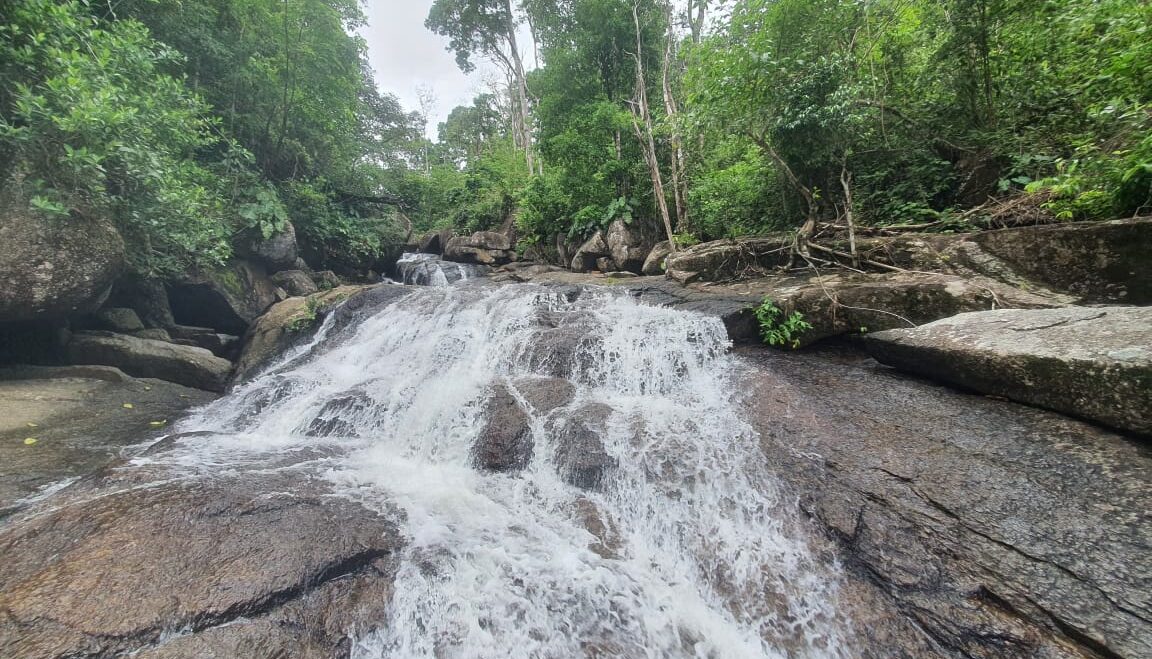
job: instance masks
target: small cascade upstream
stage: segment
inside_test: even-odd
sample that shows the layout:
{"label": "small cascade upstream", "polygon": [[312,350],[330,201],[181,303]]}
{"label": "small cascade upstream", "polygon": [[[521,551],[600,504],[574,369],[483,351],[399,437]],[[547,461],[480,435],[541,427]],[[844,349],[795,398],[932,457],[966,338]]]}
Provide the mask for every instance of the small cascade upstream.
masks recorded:
{"label": "small cascade upstream", "polygon": [[[738,365],[727,353],[727,336],[720,320],[641,304],[609,290],[564,291],[532,286],[498,287],[472,282],[465,285],[413,290],[347,324],[326,322],[313,342],[182,423],[178,431],[205,431],[162,457],[137,458],[201,476],[227,471],[275,469],[285,454],[308,456],[290,468],[303,479],[323,479],[337,494],[399,518],[405,539],[387,619],[364,621],[353,637],[352,657],[851,657],[851,625],[837,609],[838,569],[811,549],[793,503],[781,490],[750,426],[743,422],[732,399]],[[481,465],[485,444],[492,451],[515,449],[519,454],[495,467]],[[523,419],[524,431],[509,437],[515,419]]]}
{"label": "small cascade upstream", "polygon": [[413,285],[432,286],[446,286],[457,282],[470,280],[486,276],[491,269],[487,266],[444,261],[439,255],[426,253],[403,253],[396,266],[400,279],[400,283]]}

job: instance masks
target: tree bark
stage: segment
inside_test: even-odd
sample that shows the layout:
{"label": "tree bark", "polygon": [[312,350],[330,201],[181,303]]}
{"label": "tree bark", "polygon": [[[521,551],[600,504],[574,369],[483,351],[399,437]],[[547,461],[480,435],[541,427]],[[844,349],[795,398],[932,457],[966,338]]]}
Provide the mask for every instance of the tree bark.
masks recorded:
{"label": "tree bark", "polygon": [[665,3],[667,28],[666,41],[663,62],[662,85],[666,114],[671,130],[671,171],[676,213],[676,227],[679,232],[687,232],[689,223],[688,218],[686,181],[684,158],[683,142],[679,120],[679,109],[672,88],[673,65],[676,59],[674,49],[676,36],[673,24],[673,16],[671,3]]}
{"label": "tree bark", "polygon": [[512,64],[512,73],[515,85],[516,96],[520,120],[521,140],[529,175],[536,171],[534,160],[532,132],[525,72],[516,37],[516,30],[512,7],[510,0],[505,0],[505,4],[508,18],[507,31],[507,37]]}
{"label": "tree bark", "polygon": [[650,109],[647,94],[642,53],[643,45],[639,15],[638,4],[633,4],[633,14],[636,36],[636,100],[632,106],[632,122],[636,133],[641,142],[643,152],[649,169],[657,204],[665,229],[671,252],[676,253],[676,247],[673,228],[663,184],[663,179],[657,155]]}
{"label": "tree bark", "polygon": [[855,223],[851,185],[852,174],[848,169],[846,159],[842,163],[842,168],[840,178],[841,185],[843,190],[845,207],[845,218],[848,229],[850,251],[852,262],[854,268],[859,268],[860,264],[860,260],[856,244]]}

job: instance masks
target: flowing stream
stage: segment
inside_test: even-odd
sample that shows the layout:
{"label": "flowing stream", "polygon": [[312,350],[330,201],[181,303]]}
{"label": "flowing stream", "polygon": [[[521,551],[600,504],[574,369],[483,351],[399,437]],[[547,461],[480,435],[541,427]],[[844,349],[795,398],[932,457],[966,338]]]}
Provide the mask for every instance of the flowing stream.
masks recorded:
{"label": "flowing stream", "polygon": [[[739,364],[729,355],[725,327],[715,318],[642,305],[619,292],[469,283],[411,290],[343,325],[328,319],[315,338],[254,379],[182,422],[179,431],[211,431],[165,459],[171,467],[207,474],[223,470],[274,469],[285,454],[309,456],[291,467],[302,477],[326,479],[334,491],[399,518],[405,539],[388,620],[366,621],[353,638],[353,657],[850,657],[852,624],[837,610],[838,569],[811,550],[793,500],[781,490],[751,428],[741,419],[732,400]],[[492,471],[477,467],[477,444],[493,428],[495,391],[507,392],[506,406],[526,412],[529,455],[519,468]]]}

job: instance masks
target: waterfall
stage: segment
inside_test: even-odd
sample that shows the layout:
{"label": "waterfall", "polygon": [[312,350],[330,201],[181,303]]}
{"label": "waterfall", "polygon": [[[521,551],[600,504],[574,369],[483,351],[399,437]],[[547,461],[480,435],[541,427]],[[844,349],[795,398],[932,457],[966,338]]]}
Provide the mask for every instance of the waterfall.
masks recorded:
{"label": "waterfall", "polygon": [[486,275],[491,269],[486,266],[445,261],[438,255],[426,253],[404,253],[398,261],[396,267],[402,284],[430,286],[446,286],[453,283],[475,279]]}
{"label": "waterfall", "polygon": [[[350,324],[327,323],[312,344],[181,423],[180,431],[212,431],[185,444],[171,459],[172,466],[207,474],[222,469],[275,468],[275,458],[295,451],[312,458],[292,468],[329,482],[334,491],[382,511],[401,510],[405,540],[387,620],[365,621],[352,638],[352,657],[850,657],[850,624],[837,609],[838,568],[812,551],[794,501],[781,490],[752,430],[740,417],[733,399],[738,370],[719,319],[640,304],[621,292],[470,284],[412,290]],[[482,468],[478,444],[495,432],[520,452],[509,461]],[[525,431],[508,438],[518,418]]]}

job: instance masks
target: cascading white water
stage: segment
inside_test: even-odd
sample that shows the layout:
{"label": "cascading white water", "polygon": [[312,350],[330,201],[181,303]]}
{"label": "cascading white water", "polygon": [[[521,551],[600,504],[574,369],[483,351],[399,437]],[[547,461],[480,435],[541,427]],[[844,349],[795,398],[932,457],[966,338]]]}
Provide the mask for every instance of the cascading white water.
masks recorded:
{"label": "cascading white water", "polygon": [[[783,498],[751,428],[741,420],[731,399],[736,366],[726,354],[727,336],[718,319],[643,305],[612,291],[585,291],[576,298],[547,288],[473,285],[412,291],[356,325],[336,330],[327,324],[304,357],[290,358],[184,422],[180,430],[212,430],[169,458],[177,466],[197,470],[259,468],[287,452],[315,453],[314,460],[292,467],[329,480],[337,492],[383,510],[400,507],[406,539],[388,620],[366,621],[353,638],[353,657],[848,657],[850,624],[837,612],[837,570],[812,556],[791,501]],[[488,404],[495,385],[503,385],[529,414],[532,454],[523,470],[496,473],[476,467],[475,446],[488,422]],[[536,413],[529,400],[557,376],[565,376],[576,389],[571,401],[547,413]],[[574,450],[599,452],[599,471],[594,483],[578,482],[560,466]],[[564,447],[565,429],[581,423],[596,430],[595,449]]]}

